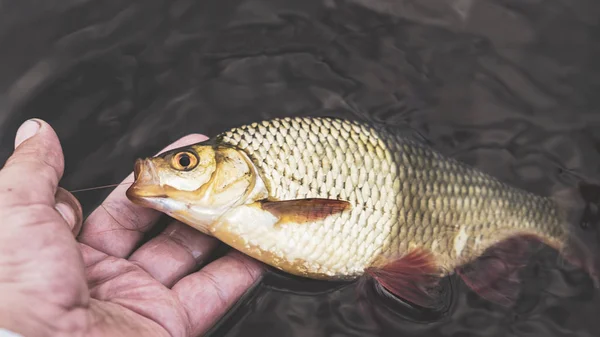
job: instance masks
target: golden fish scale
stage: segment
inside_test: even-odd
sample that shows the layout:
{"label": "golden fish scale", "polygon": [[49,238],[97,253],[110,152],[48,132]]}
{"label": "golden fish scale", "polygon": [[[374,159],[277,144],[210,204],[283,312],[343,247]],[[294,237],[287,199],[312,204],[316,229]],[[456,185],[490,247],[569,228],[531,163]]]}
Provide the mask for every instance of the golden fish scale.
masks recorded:
{"label": "golden fish scale", "polygon": [[[341,277],[361,275],[366,267],[388,262],[415,248],[423,248],[432,252],[443,269],[450,269],[478,255],[488,246],[502,237],[517,232],[527,232],[553,239],[561,234],[560,224],[554,204],[550,200],[511,187],[462,163],[445,157],[420,142],[389,131],[381,127],[328,118],[312,118],[296,117],[270,120],[233,129],[220,135],[217,140],[233,145],[246,152],[254,162],[266,184],[272,198],[279,200],[322,198],[347,200],[354,206],[350,211],[308,224],[294,224],[280,227],[283,232],[280,242],[264,244],[262,248],[286,258],[303,260],[309,273]],[[282,253],[281,247],[294,247],[292,257]],[[261,244],[261,237],[249,238],[254,244]]]}

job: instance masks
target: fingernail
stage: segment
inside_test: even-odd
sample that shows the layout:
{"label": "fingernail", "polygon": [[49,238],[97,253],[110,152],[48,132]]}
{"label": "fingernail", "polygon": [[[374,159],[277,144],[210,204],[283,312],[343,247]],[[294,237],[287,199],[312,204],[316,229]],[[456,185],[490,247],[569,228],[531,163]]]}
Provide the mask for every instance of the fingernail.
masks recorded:
{"label": "fingernail", "polygon": [[55,209],[60,213],[63,218],[71,228],[75,225],[75,217],[73,209],[68,205],[64,203],[60,202],[55,205]]}
{"label": "fingernail", "polygon": [[24,122],[19,128],[16,134],[15,141],[15,148],[19,146],[21,143],[35,135],[37,133],[41,126],[39,122],[33,119],[31,119]]}

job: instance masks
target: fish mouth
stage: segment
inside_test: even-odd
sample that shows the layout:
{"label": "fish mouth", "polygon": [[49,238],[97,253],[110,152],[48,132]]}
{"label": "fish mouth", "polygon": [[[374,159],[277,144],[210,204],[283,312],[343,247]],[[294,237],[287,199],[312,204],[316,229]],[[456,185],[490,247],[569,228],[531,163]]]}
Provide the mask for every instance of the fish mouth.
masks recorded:
{"label": "fish mouth", "polygon": [[132,202],[140,204],[147,204],[150,199],[162,198],[166,198],[167,196],[165,189],[161,186],[159,178],[153,163],[148,159],[136,159],[134,167],[134,183],[126,190],[126,195]]}

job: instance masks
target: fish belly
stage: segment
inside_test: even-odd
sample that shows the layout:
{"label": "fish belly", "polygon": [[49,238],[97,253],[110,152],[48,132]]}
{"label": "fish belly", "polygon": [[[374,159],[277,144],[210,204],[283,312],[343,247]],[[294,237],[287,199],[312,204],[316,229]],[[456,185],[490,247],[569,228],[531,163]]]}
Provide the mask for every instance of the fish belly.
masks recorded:
{"label": "fish belly", "polygon": [[431,253],[441,269],[451,269],[474,258],[496,242],[520,233],[537,235],[546,238],[558,237],[562,232],[555,206],[549,200],[509,186],[490,176],[455,160],[444,157],[422,142],[386,128],[327,118],[304,118],[300,117],[271,120],[234,129],[219,136],[219,140],[245,151],[256,166],[272,200],[293,200],[311,198],[345,200],[351,204],[351,209],[308,223],[278,223],[272,214],[249,205],[232,211],[228,220],[229,233],[235,233],[237,245],[248,251],[257,250],[251,256],[259,256],[301,274],[322,275],[329,277],[352,277],[362,274],[367,267],[384,265],[417,249]]}

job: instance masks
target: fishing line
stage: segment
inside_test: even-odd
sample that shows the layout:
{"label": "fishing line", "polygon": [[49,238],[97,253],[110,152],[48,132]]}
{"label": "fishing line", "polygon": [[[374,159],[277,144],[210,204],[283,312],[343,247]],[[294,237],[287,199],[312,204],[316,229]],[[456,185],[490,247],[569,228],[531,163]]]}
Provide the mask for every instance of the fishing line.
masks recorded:
{"label": "fishing line", "polygon": [[86,191],[102,189],[107,188],[114,187],[127,184],[131,184],[134,182],[132,181],[130,182],[122,182],[122,183],[106,185],[94,187],[84,188],[83,189],[71,190],[70,193],[74,193]]}

